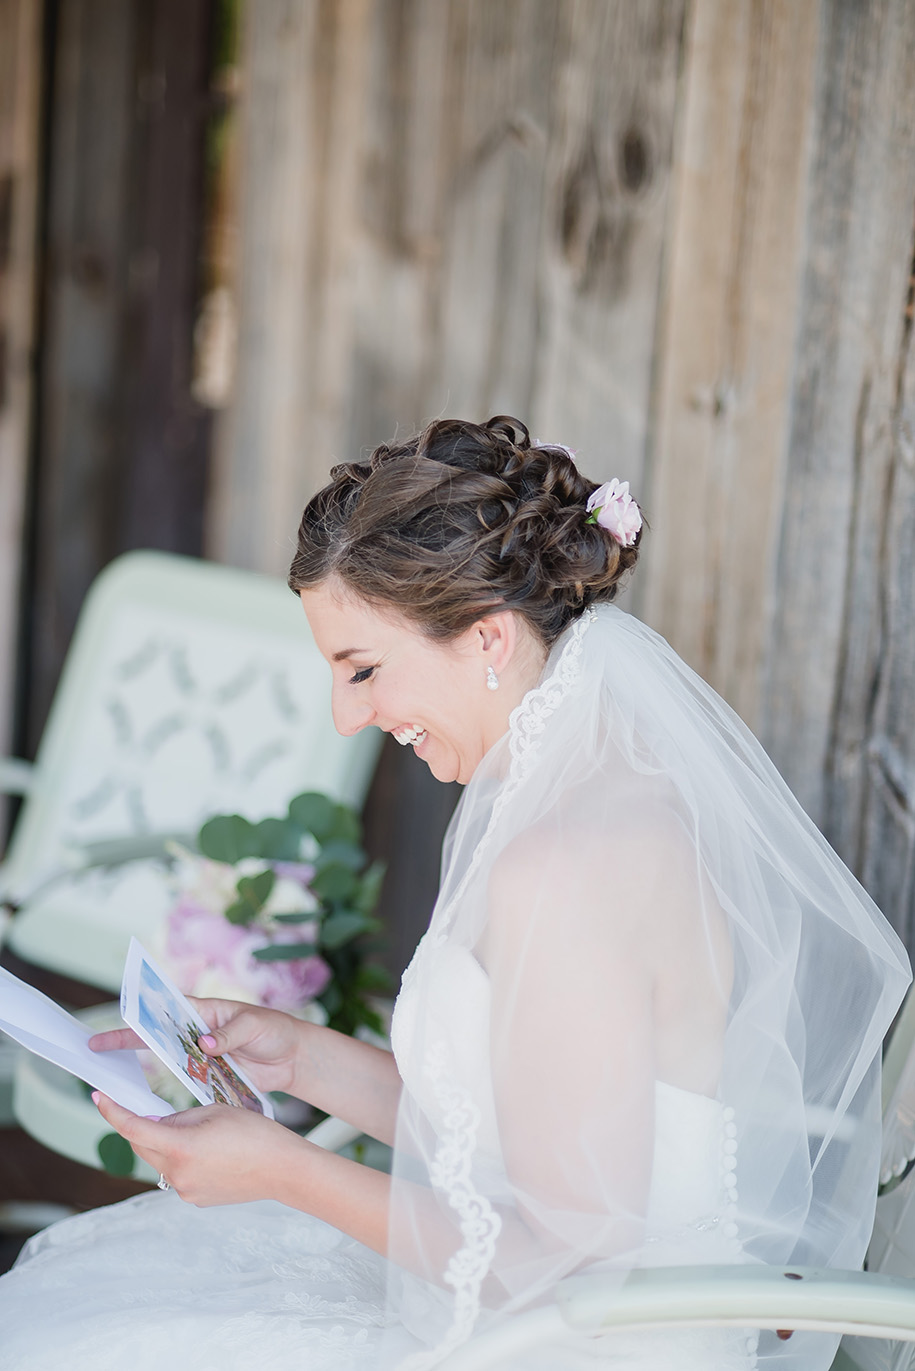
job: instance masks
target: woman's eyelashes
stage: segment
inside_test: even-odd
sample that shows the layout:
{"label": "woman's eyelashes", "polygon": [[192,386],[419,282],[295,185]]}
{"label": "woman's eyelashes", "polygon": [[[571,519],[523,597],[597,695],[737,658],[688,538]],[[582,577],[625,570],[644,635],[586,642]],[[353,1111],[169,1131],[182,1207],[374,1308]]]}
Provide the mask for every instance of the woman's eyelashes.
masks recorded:
{"label": "woman's eyelashes", "polygon": [[375,670],[374,665],[357,671],[350,679],[349,683],[353,685],[361,683],[369,679]]}

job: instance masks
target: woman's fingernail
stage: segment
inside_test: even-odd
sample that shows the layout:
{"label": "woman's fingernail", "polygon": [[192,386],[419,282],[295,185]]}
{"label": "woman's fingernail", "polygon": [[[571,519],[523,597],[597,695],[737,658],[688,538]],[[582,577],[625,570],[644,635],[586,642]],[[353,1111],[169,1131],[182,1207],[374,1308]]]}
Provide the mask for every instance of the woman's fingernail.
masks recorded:
{"label": "woman's fingernail", "polygon": [[216,1048],[216,1040],[212,1035],[206,1034],[208,1035],[201,1035],[198,1041],[208,1050],[212,1050]]}
{"label": "woman's fingernail", "polygon": [[149,1120],[157,1122],[161,1120],[163,1116],[149,1115],[144,1117]]}
{"label": "woman's fingernail", "polygon": [[93,1091],[91,1094],[91,1098],[93,1102],[97,1105],[100,1098],[100,1091]]}

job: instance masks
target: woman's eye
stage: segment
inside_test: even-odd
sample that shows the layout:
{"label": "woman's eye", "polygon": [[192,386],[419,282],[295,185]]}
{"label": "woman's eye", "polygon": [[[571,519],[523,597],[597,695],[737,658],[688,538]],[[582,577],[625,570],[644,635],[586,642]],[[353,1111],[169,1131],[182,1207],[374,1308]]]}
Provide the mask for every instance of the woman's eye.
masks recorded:
{"label": "woman's eye", "polygon": [[375,669],[374,667],[367,667],[356,672],[350,679],[350,684],[358,684],[369,679],[373,673]]}

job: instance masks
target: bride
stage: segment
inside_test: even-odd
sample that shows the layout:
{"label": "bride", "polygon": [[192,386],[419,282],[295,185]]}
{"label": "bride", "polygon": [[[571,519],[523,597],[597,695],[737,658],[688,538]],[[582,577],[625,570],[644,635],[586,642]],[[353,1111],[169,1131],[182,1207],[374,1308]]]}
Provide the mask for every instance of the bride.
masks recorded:
{"label": "bride", "polygon": [[[746,728],[656,635],[611,604],[637,558],[642,519],[624,484],[587,481],[564,448],[532,443],[522,423],[501,417],[485,425],[439,420],[409,442],[377,449],[368,463],[338,466],[304,512],[290,578],[333,675],[333,721],[345,735],[376,725],[416,752],[437,778],[466,785],[446,842],[440,898],[400,991],[392,1025],[393,1055],[276,1012],[222,1001],[199,1002],[214,1031],[206,1050],[234,1054],[262,1089],[291,1092],[395,1147],[391,1177],[323,1151],[258,1114],[214,1106],[160,1119],[139,1118],[100,1096],[97,1107],[171,1189],[68,1220],[36,1237],[0,1287],[3,1368],[43,1368],[269,1368],[432,1367],[471,1336],[543,1298],[567,1274],[602,1270],[610,1281],[636,1266],[747,1262],[860,1266],[872,1222],[879,1153],[879,1047],[909,978],[904,950],[879,913],[804,815]],[[729,1329],[595,1337],[543,1348],[512,1364],[525,1370],[609,1366],[651,1371],[745,1371],[761,1363],[812,1371],[830,1366],[835,1339],[797,1332],[790,1341]],[[126,1029],[94,1039],[98,1050],[136,1044]]]}

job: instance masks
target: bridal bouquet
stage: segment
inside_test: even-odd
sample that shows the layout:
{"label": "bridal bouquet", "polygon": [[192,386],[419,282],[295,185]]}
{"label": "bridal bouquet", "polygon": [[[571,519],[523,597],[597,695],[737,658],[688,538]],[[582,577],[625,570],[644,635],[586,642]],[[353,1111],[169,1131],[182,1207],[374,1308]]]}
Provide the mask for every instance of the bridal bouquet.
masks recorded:
{"label": "bridal bouquet", "polygon": [[285,816],[253,823],[236,814],[212,817],[199,831],[196,852],[175,845],[172,849],[175,901],[167,917],[161,956],[180,989],[188,994],[236,999],[285,1010],[352,1034],[363,1025],[379,1032],[382,1024],[369,999],[372,993],[387,988],[384,971],[365,962],[363,935],[377,932],[381,926],[373,916],[383,876],[383,864],[369,864],[361,845],[361,825],[351,809],[315,792],[294,797]]}

